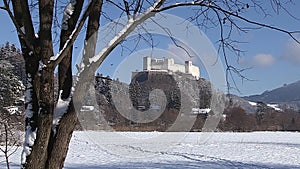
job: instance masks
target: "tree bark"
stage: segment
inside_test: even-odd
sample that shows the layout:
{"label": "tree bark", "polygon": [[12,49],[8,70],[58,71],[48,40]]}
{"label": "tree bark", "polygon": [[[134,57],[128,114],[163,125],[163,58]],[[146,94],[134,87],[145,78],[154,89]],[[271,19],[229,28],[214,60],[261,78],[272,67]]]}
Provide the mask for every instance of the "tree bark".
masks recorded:
{"label": "tree bark", "polygon": [[96,44],[97,42],[99,25],[101,13],[102,6],[103,2],[102,0],[98,0],[94,6],[94,7],[89,16],[88,22],[86,35],[84,49],[85,52],[83,58],[87,60],[91,57],[95,55]]}
{"label": "tree bark", "polygon": [[[30,12],[28,6],[28,2],[20,0],[13,0],[12,3],[13,4],[14,16],[17,22],[15,26],[20,28],[19,29],[23,28],[25,36],[20,33],[18,35],[22,51],[23,56],[25,61],[26,83],[26,89],[27,93],[25,97],[25,110],[32,112],[32,117],[26,115],[25,120],[25,131],[30,130],[35,132],[39,124],[38,123],[39,114],[38,113],[39,107],[38,103],[39,97],[38,99],[39,93],[39,81],[37,76],[39,59],[38,54],[38,50],[39,48],[35,46],[36,39],[34,33]],[[26,157],[27,161],[22,167],[25,168],[29,168],[29,166],[33,166],[34,161],[30,154],[29,156]],[[24,146],[29,146],[28,144]]]}
{"label": "tree bark", "polygon": [[[62,60],[59,64],[58,68],[59,84],[59,91],[62,90],[62,99],[66,99],[70,96],[72,85],[72,54],[73,44],[72,46],[65,57]],[[66,30],[62,29],[61,31],[60,40],[60,50],[62,50],[64,46],[75,27],[81,13],[84,1],[82,0],[78,0],[76,3],[74,11],[71,17],[68,21],[68,29]]]}
{"label": "tree bark", "polygon": [[64,114],[64,115],[60,121],[60,125],[58,126],[56,130],[56,134],[52,137],[53,141],[51,152],[49,154],[47,165],[45,168],[50,169],[62,169],[66,158],[69,147],[70,139],[71,141],[72,134],[75,128],[77,120],[77,116],[74,109],[73,103],[71,100],[68,110],[68,112]]}
{"label": "tree bark", "polygon": [[[55,134],[52,130],[52,135],[50,139],[49,146],[48,144],[49,155],[47,163],[46,168],[53,169],[58,169],[62,168],[68,151],[68,146],[72,136],[73,131],[75,127],[77,121],[77,117],[73,106],[73,102],[71,100],[69,107],[67,111],[60,121],[60,124],[56,128]],[[72,75],[72,50],[73,46],[72,46],[60,63],[58,69],[59,87],[59,91],[62,90],[62,94],[60,99],[66,99],[70,97],[73,84],[72,81],[73,76]],[[75,27],[81,12],[84,1],[81,0],[76,3],[74,12],[72,16],[68,21],[68,30],[64,30],[62,29],[60,37],[60,50],[61,50],[71,34]]]}
{"label": "tree bark", "polygon": [[[69,106],[68,110],[61,119],[59,124],[56,129],[56,134],[53,139],[54,141],[51,147],[51,151],[48,162],[47,168],[58,169],[62,168],[68,151],[68,146],[70,142],[71,138],[77,122],[77,115],[75,111],[74,100],[81,101],[83,96],[84,96],[86,84],[80,82],[87,82],[83,78],[77,85],[75,93]],[[60,90],[64,90],[63,91],[62,99],[65,99],[69,97],[72,86],[72,77],[71,68],[72,60],[71,62],[72,53],[70,50],[63,60],[59,66],[59,85]],[[97,0],[90,13],[89,16],[87,31],[93,34],[98,31],[100,15],[102,4],[102,0]],[[66,41],[68,38],[68,33],[70,34],[74,28],[76,23],[74,20],[77,21],[80,13],[79,12],[77,17],[77,10],[82,7],[77,8],[77,4],[82,6],[81,2],[77,2],[75,9],[75,15],[72,22],[69,23],[69,30],[66,32],[62,31],[62,35],[65,37],[61,37],[62,42]],[[81,102],[76,102],[76,110],[80,110],[81,106]],[[93,20],[92,25],[94,26],[89,26],[90,20]],[[81,75],[87,77],[92,75],[90,74],[88,75]],[[62,48],[64,43],[62,43],[60,48]],[[90,79],[94,81],[94,78]],[[95,43],[97,39],[96,37]]]}
{"label": "tree bark", "polygon": [[42,67],[40,78],[39,104],[38,121],[37,133],[35,141],[30,154],[26,160],[25,168],[31,168],[44,169],[47,161],[48,155],[48,144],[50,136],[51,129],[53,117],[54,103],[54,68],[49,65],[44,64],[53,56],[52,36],[51,32],[52,28],[52,23],[54,0],[41,0],[39,2],[40,26],[39,41],[38,45],[40,49],[39,56],[39,63]]}

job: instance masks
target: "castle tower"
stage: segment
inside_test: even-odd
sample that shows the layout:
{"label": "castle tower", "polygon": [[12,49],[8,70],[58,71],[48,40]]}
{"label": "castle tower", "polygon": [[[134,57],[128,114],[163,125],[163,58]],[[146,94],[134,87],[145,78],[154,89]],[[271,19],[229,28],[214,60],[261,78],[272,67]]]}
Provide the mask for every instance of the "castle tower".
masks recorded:
{"label": "castle tower", "polygon": [[192,61],[185,61],[185,73],[190,74],[191,74]]}
{"label": "castle tower", "polygon": [[151,58],[148,56],[147,56],[143,58],[143,70],[151,70]]}

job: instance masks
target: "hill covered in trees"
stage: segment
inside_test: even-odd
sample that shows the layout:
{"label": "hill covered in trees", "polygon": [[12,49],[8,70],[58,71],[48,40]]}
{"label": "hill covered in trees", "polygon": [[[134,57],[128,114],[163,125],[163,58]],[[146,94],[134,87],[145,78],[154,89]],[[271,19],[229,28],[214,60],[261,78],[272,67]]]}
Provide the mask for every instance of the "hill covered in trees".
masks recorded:
{"label": "hill covered in trees", "polygon": [[[208,116],[208,112],[197,113],[193,113],[193,109],[202,109],[209,108],[210,104],[211,91],[211,84],[204,79],[195,80],[181,75],[170,75],[166,73],[154,73],[142,72],[134,77],[129,85],[121,82],[100,76],[96,76],[95,91],[97,106],[93,108],[92,115],[96,119],[92,128],[104,128],[111,127],[116,130],[137,131],[151,131],[155,130],[162,131],[167,131],[172,124],[176,121],[178,117],[184,116],[194,118],[201,117],[201,124],[196,124],[203,127],[204,119]],[[91,119],[86,111],[82,111],[79,120],[88,121]],[[87,106],[91,106],[92,101],[88,98],[94,94],[92,89],[85,101]],[[91,123],[89,122],[83,128],[89,128]],[[185,126],[179,126],[182,130]]]}
{"label": "hill covered in trees", "polygon": [[[134,77],[129,85],[121,82],[100,76],[96,76],[96,82],[95,86],[97,106],[91,111],[94,116],[90,117],[88,111],[81,112],[82,118],[86,123],[83,129],[102,129],[128,131],[169,131],[169,129],[179,117],[184,116],[195,118],[194,125],[189,129],[192,131],[201,131],[205,122],[209,116],[214,116],[214,112],[210,111],[210,103],[212,91],[214,90],[210,82],[204,79],[195,80],[181,75],[170,75],[166,73],[159,72],[153,73],[145,72],[141,72]],[[300,131],[300,112],[287,109],[280,109],[272,105],[262,102],[255,103],[236,96],[219,93],[219,99],[225,100],[226,106],[221,120],[217,128],[218,131],[260,131],[264,130],[275,131]],[[159,109],[165,110],[158,116],[152,115],[157,118],[151,122],[151,111]],[[139,117],[137,117],[138,113],[134,113],[134,109],[143,113],[140,118],[149,118],[147,123],[138,122]],[[166,108],[154,102],[164,102],[164,97],[166,102]],[[153,95],[155,90],[160,90],[165,94],[160,96],[159,92]],[[186,131],[182,128],[174,131]],[[120,112],[120,106],[125,108]],[[89,122],[94,121],[94,123]]]}
{"label": "hill covered in trees", "polygon": [[[195,79],[186,75],[178,73],[171,75],[165,72],[139,72],[132,80],[130,84],[126,84],[109,78],[98,75],[95,78],[95,82],[91,82],[91,88],[87,90],[87,94],[83,101],[85,106],[78,110],[78,129],[105,130],[138,131],[167,131],[179,117],[184,116],[196,119],[192,127],[187,129],[194,131],[201,131],[208,116],[213,116],[214,112],[210,110],[210,104],[212,92],[216,91],[208,80],[202,79]],[[219,92],[218,97],[219,101],[225,101],[226,105],[222,119],[217,129],[223,131],[243,131],[266,130],[290,130],[294,131],[300,129],[300,112],[296,109],[291,109],[282,105],[297,103],[300,81],[259,95],[241,98],[233,95],[226,95]],[[25,77],[24,62],[19,50],[13,45],[7,43],[0,48],[0,91],[1,117],[9,117],[11,122],[19,124],[18,128],[22,130],[21,124],[23,124],[23,102]],[[281,109],[272,108],[268,102],[274,102],[276,101],[280,102],[278,105]],[[185,126],[183,126],[177,131],[183,131]],[[247,101],[255,101],[255,103]]]}

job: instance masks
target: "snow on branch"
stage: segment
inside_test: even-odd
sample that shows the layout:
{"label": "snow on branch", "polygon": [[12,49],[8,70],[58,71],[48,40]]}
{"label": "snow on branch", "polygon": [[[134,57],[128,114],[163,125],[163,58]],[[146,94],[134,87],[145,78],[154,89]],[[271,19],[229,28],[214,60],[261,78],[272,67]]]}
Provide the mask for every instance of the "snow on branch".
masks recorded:
{"label": "snow on branch", "polygon": [[65,52],[66,52],[68,47],[70,47],[76,38],[74,38],[75,33],[79,32],[78,31],[78,27],[76,28],[75,28],[71,34],[68,38],[68,39],[65,43],[62,49],[54,56],[50,57],[50,59],[49,64],[51,61],[55,61],[59,59],[59,57],[63,55],[64,53]]}
{"label": "snow on branch", "polygon": [[185,6],[208,6],[211,4],[209,3],[205,3],[204,4],[205,0],[199,0],[195,1],[192,1],[188,2],[190,1],[184,2],[179,2],[169,5],[165,7],[159,8],[161,9],[157,9],[154,11],[159,12],[164,11],[169,9]]}
{"label": "snow on branch", "polygon": [[[91,2],[90,2],[87,8],[82,16],[82,17],[78,23],[78,25],[73,31],[66,42],[65,43],[62,49],[54,56],[50,57],[50,59],[48,62],[48,64],[53,64],[54,66],[54,67],[60,63],[60,62],[64,57],[67,52],[73,44],[76,39],[78,36],[82,28],[83,27],[86,20],[89,15],[89,14],[92,9],[92,8],[96,2],[96,0],[95,0]],[[71,0],[70,3],[74,3],[75,2]]]}
{"label": "snow on branch", "polygon": [[102,49],[98,54],[93,57],[89,59],[90,64],[94,63],[92,62],[97,62],[103,55],[109,51],[109,49],[113,49],[113,47],[117,44],[131,32],[133,27],[134,27],[135,20],[132,18],[130,18],[127,23],[119,33],[112,39],[110,41],[107,45],[107,46]]}
{"label": "snow on branch", "polygon": [[[100,65],[113,49],[124,39],[140,24],[142,23],[149,18],[154,16],[156,13],[155,11],[159,8],[161,7],[165,0],[157,0],[153,5],[147,9],[145,13],[141,14],[138,16],[134,18],[130,17],[128,20],[127,24],[120,30],[118,34],[112,38],[109,42],[98,54],[93,57],[89,58],[89,65],[86,67],[90,67],[92,64],[99,65]],[[81,71],[83,71],[85,67],[81,67]]]}
{"label": "snow on branch", "polygon": [[70,0],[70,1],[66,7],[65,8],[63,14],[62,25],[62,29],[64,30],[68,30],[68,21],[71,17],[75,8],[76,2],[76,0]]}
{"label": "snow on branch", "polygon": [[60,120],[65,113],[67,112],[71,99],[71,98],[73,94],[73,90],[72,88],[72,93],[70,95],[67,99],[61,99],[61,96],[63,91],[61,90],[60,89],[59,98],[57,102],[56,107],[54,111],[54,116],[53,120],[52,129],[54,132],[55,134],[56,132],[56,128],[59,124]]}

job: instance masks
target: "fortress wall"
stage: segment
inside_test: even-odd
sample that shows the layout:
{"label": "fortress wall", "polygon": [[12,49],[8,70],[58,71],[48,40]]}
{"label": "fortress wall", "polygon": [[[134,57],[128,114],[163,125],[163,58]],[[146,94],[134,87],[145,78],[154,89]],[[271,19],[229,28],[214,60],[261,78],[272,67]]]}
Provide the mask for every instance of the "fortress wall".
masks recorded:
{"label": "fortress wall", "polygon": [[143,60],[143,69],[148,71],[153,70],[163,70],[175,72],[180,72],[190,74],[195,77],[199,78],[200,76],[200,74],[199,67],[192,65],[192,62],[190,61],[186,61],[184,65],[176,64],[175,65],[174,60],[173,58],[155,59],[157,58],[144,57]]}
{"label": "fortress wall", "polygon": [[151,59],[151,69],[158,70],[164,69],[165,65],[164,67],[164,60],[160,59]]}
{"label": "fortress wall", "polygon": [[168,66],[168,70],[175,72],[179,71],[180,72],[185,72],[185,66],[184,65],[174,64],[172,66],[171,64],[169,68]]}
{"label": "fortress wall", "polygon": [[193,76],[198,77],[200,77],[200,74],[199,67],[193,65],[188,68],[190,68],[190,72]]}

